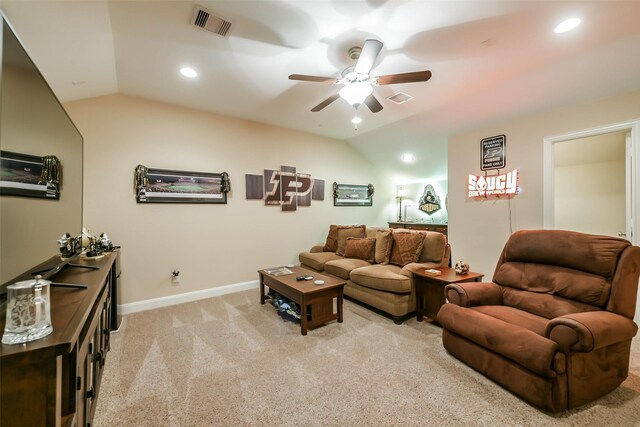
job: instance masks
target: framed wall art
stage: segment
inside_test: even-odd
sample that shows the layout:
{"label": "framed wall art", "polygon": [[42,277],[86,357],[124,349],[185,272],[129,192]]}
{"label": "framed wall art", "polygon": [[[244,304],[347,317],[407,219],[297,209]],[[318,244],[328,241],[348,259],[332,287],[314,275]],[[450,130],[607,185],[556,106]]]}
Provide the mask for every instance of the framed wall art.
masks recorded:
{"label": "framed wall art", "polygon": [[134,177],[134,188],[137,203],[204,203],[227,204],[227,193],[231,190],[229,177],[226,172],[219,173],[197,172],[169,170],[148,168],[142,165],[138,165],[135,170]]}
{"label": "framed wall art", "polygon": [[37,156],[0,150],[0,195],[6,195],[52,199],[59,200],[62,178],[62,167],[57,157],[53,155],[43,156]]}
{"label": "framed wall art", "polygon": [[335,182],[333,184],[333,190],[334,206],[372,206],[372,199],[374,192],[374,186],[371,184],[365,185],[361,185],[339,184]]}
{"label": "framed wall art", "polygon": [[265,205],[270,206],[279,206],[283,212],[292,212],[296,211],[298,207],[310,207],[312,201],[324,201],[324,180],[314,179],[309,173],[298,173],[296,167],[282,165],[279,170],[264,169],[262,175],[250,174],[245,174],[246,196],[246,200],[263,200]]}

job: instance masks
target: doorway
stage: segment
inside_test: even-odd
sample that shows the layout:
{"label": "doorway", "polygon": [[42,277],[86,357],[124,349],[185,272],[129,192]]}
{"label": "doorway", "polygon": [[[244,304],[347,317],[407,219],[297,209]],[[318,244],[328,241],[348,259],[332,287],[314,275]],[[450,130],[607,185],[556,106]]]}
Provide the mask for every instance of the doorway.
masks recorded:
{"label": "doorway", "polygon": [[619,131],[575,139],[560,141],[553,144],[554,156],[554,228],[559,229],[626,238],[627,234],[626,153],[626,142],[629,132]]}
{"label": "doorway", "polygon": [[[545,229],[571,228],[581,231],[618,236],[618,232],[633,244],[638,245],[640,198],[637,181],[640,171],[640,120],[631,121],[544,138],[543,153],[543,212]],[[621,151],[620,138],[624,136],[624,164],[620,163],[620,157],[613,148],[610,154],[612,163],[616,163],[621,170],[607,185],[621,187],[620,180],[624,172],[624,204],[620,187],[614,192],[611,188],[598,188],[599,193],[602,197],[600,201],[597,194],[581,195],[582,210],[590,210],[589,215],[584,215],[580,211],[578,221],[564,217],[562,212],[557,218],[556,213],[566,208],[556,197],[556,191],[562,192],[583,190],[583,183],[579,181],[580,176],[588,180],[588,186],[604,186],[603,182],[598,182],[586,172],[589,168],[583,164],[579,166],[570,164],[574,160],[561,160],[565,157],[577,156],[593,157],[593,153],[584,153],[596,145],[604,143],[611,136],[613,145],[619,144],[617,152]],[[612,165],[605,165],[606,162],[597,162],[599,169],[612,172]],[[577,166],[578,174],[574,175],[560,168]],[[635,321],[640,323],[640,310],[636,309]],[[622,210],[620,206],[624,206],[624,226],[621,219]],[[561,184],[558,190],[556,184],[556,173]],[[607,223],[605,232],[599,223]],[[556,170],[556,155],[560,164]],[[637,306],[640,309],[640,293]],[[615,210],[616,220],[612,217]],[[560,204],[557,211],[556,204]]]}

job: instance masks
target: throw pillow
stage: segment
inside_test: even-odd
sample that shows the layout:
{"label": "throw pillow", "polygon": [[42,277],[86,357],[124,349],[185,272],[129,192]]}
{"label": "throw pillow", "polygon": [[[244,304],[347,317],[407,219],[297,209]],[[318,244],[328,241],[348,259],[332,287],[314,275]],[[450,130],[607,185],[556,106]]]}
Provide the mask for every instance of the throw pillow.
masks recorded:
{"label": "throw pillow", "polygon": [[384,231],[377,231],[375,238],[375,262],[382,264],[388,264],[389,263],[393,240],[391,230],[386,230]]}
{"label": "throw pillow", "polygon": [[427,231],[423,232],[425,236],[423,248],[420,256],[418,262],[442,262],[446,249],[447,239],[445,235],[437,232]]}
{"label": "throw pillow", "polygon": [[363,260],[372,263],[374,262],[374,257],[375,245],[376,241],[372,238],[360,238],[348,237],[346,243],[344,254],[345,258],[355,258]]}
{"label": "throw pillow", "polygon": [[422,250],[424,239],[424,235],[420,233],[402,232],[392,232],[393,243],[390,258],[390,263],[400,266],[404,266],[410,263],[417,262],[419,256]]}
{"label": "throw pillow", "polygon": [[329,231],[327,237],[323,250],[325,252],[336,252],[337,248],[337,232],[338,226],[336,225],[330,225]]}
{"label": "throw pillow", "polygon": [[337,245],[336,254],[343,256],[346,246],[347,239],[350,237],[362,238],[366,237],[366,225],[360,226],[355,226],[347,228],[338,228],[337,233]]}

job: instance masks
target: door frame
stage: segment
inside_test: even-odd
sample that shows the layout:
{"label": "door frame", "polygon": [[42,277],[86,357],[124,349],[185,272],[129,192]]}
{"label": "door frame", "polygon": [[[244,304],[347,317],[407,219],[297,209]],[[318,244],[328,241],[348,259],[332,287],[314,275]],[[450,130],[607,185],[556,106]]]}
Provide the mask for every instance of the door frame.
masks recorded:
{"label": "door frame", "polygon": [[626,159],[631,154],[630,170],[631,176],[625,184],[626,190],[630,197],[630,202],[627,207],[627,217],[630,213],[631,217],[627,219],[627,239],[637,246],[639,230],[638,214],[640,207],[637,188],[632,192],[628,185],[634,182],[633,176],[637,178],[640,171],[640,119],[631,121],[608,125],[546,137],[543,140],[543,223],[545,229],[553,229],[555,225],[554,204],[554,144],[569,140],[615,132],[626,131],[630,133],[630,144],[627,148]]}

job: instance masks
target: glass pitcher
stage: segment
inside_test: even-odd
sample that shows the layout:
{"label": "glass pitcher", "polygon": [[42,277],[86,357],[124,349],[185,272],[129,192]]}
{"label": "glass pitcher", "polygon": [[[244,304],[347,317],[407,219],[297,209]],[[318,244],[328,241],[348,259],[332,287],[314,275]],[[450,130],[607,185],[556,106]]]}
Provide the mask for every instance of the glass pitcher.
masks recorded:
{"label": "glass pitcher", "polygon": [[50,295],[49,291],[51,282],[47,280],[43,280],[40,276],[36,276],[35,280],[30,280],[17,282],[7,287],[7,302],[5,328],[2,340],[2,344],[17,344],[32,341],[49,335],[53,330],[51,323],[50,306]]}

